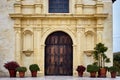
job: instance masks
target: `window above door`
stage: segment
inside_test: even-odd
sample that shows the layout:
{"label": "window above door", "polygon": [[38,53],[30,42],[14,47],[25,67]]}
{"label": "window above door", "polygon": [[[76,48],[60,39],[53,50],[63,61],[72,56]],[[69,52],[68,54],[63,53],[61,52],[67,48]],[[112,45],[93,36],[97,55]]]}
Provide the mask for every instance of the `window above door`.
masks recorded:
{"label": "window above door", "polygon": [[69,13],[69,0],[49,0],[49,13]]}

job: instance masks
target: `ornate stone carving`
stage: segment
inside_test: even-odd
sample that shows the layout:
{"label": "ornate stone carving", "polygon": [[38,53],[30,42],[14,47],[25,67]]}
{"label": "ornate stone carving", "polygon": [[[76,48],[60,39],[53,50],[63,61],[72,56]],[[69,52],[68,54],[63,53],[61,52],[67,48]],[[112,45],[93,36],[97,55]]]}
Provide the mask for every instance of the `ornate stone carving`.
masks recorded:
{"label": "ornate stone carving", "polygon": [[95,35],[95,33],[91,30],[87,30],[85,33],[86,37],[88,35]]}
{"label": "ornate stone carving", "polygon": [[33,35],[33,32],[30,30],[26,30],[22,33],[25,35],[28,34]]}
{"label": "ornate stone carving", "polygon": [[88,50],[83,52],[86,54],[89,58],[92,54],[93,50]]}
{"label": "ornate stone carving", "polygon": [[31,56],[31,54],[35,51],[29,50],[23,50],[25,51],[21,51],[27,56]]}
{"label": "ornate stone carving", "polygon": [[[48,13],[49,6],[45,3],[48,3],[48,0],[22,0],[24,1],[18,0],[20,3],[14,5],[15,11],[15,13],[10,14],[10,17],[14,19],[15,21],[14,26],[16,33],[17,31],[16,36],[17,36],[15,41],[16,41],[15,45],[16,49],[15,48],[17,57],[16,55],[15,57],[24,65],[28,65],[26,63],[37,63],[43,65],[44,65],[45,42],[45,41],[49,34],[56,31],[63,31],[69,34],[71,37],[73,41],[73,68],[79,64],[85,64],[94,61],[90,58],[92,58],[92,50],[97,41],[101,41],[97,39],[97,38],[101,39],[103,35],[99,37],[99,31],[103,31],[103,27],[105,27],[104,23],[105,21],[105,24],[110,24],[106,21],[108,20],[112,21],[111,20],[108,15],[110,11],[105,13],[103,12],[104,8],[106,11],[106,9],[103,4],[105,2],[99,3],[95,3],[94,5],[92,0],[91,0],[86,4],[82,3],[86,1],[86,2],[89,0],[70,0],[70,12],[68,13]],[[44,75],[44,66],[42,66],[41,70],[42,68],[41,74]],[[108,35],[106,28],[104,28],[104,33],[107,33]],[[90,59],[91,61],[85,59],[89,57]],[[74,75],[75,69],[73,69],[73,76]],[[107,36],[105,36],[109,38],[106,38],[110,40],[110,37]],[[83,57],[84,53],[86,55]],[[110,42],[107,44],[111,44]],[[24,63],[24,60],[25,61],[27,62]],[[93,2],[97,2],[97,0],[96,1]],[[111,27],[108,28],[111,29]],[[110,46],[109,46],[110,48],[112,47]],[[106,20],[104,19],[107,18]],[[89,3],[90,1],[90,5]],[[71,4],[72,2],[72,6]],[[22,55],[21,53],[22,51]],[[34,56],[33,54],[34,52]]]}

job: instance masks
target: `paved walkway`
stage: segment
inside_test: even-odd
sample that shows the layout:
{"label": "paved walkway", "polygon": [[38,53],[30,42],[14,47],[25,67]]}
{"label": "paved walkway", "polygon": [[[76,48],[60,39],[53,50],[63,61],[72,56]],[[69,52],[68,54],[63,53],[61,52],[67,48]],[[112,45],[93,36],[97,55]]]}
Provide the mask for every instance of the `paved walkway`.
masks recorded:
{"label": "paved walkway", "polygon": [[80,77],[66,76],[45,76],[43,77],[31,77],[19,78],[20,77],[14,78],[4,77],[0,77],[0,80],[120,80],[120,77],[112,78],[94,78],[84,77]]}

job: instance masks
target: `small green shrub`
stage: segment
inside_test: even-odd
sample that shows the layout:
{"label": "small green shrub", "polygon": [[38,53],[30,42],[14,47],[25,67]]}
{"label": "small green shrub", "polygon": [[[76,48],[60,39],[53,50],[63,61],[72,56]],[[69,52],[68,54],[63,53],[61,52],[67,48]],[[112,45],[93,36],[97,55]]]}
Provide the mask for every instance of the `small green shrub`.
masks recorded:
{"label": "small green shrub", "polygon": [[36,64],[31,64],[29,67],[30,71],[39,71],[40,69],[38,65]]}
{"label": "small green shrub", "polygon": [[27,70],[27,68],[25,67],[18,67],[15,69],[19,72],[26,72]]}
{"label": "small green shrub", "polygon": [[113,66],[112,66],[108,68],[108,71],[111,72],[117,72],[117,67]]}
{"label": "small green shrub", "polygon": [[99,71],[99,67],[96,65],[87,65],[87,72],[95,72]]}

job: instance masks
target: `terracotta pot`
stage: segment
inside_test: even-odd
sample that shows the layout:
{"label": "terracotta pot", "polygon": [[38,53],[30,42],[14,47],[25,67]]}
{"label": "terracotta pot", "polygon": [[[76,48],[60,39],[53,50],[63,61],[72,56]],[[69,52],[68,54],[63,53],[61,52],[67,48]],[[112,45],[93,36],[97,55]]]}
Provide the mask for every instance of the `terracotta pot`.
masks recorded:
{"label": "terracotta pot", "polygon": [[90,77],[96,77],[96,72],[90,72]]}
{"label": "terracotta pot", "polygon": [[19,77],[24,77],[25,76],[25,72],[19,72]]}
{"label": "terracotta pot", "polygon": [[98,77],[106,77],[107,69],[105,68],[100,68],[98,75]]}
{"label": "terracotta pot", "polygon": [[31,73],[32,77],[37,77],[37,71],[32,71]]}
{"label": "terracotta pot", "polygon": [[80,77],[83,77],[83,72],[78,72],[78,76]]}
{"label": "terracotta pot", "polygon": [[116,72],[111,72],[111,78],[116,78]]}
{"label": "terracotta pot", "polygon": [[10,75],[10,77],[16,77],[16,70],[8,70]]}

